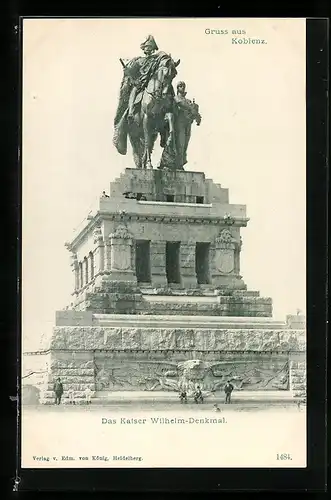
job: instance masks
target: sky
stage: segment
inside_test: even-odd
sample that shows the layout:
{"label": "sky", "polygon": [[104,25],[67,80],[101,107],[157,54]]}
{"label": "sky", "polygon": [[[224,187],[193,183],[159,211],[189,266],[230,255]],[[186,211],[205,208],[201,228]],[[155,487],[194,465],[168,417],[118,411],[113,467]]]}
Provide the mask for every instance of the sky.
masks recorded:
{"label": "sky", "polygon": [[[241,273],[249,289],[259,290],[262,296],[273,298],[275,319],[285,319],[286,314],[296,313],[297,307],[305,312],[306,292],[306,212],[305,77],[305,21],[301,19],[25,19],[23,26],[23,130],[22,157],[23,193],[23,310],[23,349],[33,350],[38,345],[41,335],[49,335],[55,322],[55,311],[70,304],[73,285],[69,254],[64,245],[87,214],[96,199],[125,168],[134,166],[131,155],[120,156],[112,144],[113,124],[122,74],[119,58],[130,58],[141,54],[140,44],[148,34],[153,34],[160,49],[181,60],[174,86],[179,79],[186,81],[188,97],[199,103],[202,122],[200,128],[193,125],[186,170],[204,171],[207,177],[229,189],[230,203],[245,204],[250,222],[242,231]],[[230,30],[246,30],[244,37],[265,39],[265,44],[235,44]],[[228,34],[210,34],[214,30],[228,30]],[[155,165],[160,153],[156,148],[154,158]]]}

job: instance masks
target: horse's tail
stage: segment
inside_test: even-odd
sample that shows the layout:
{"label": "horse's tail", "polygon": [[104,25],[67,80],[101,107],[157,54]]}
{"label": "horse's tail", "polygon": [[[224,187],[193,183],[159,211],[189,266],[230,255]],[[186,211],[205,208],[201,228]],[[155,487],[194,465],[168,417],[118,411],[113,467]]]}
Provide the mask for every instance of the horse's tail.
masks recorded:
{"label": "horse's tail", "polygon": [[126,155],[127,151],[127,138],[128,130],[127,117],[128,109],[126,109],[122,115],[119,121],[115,124],[113,136],[113,141],[112,139],[113,144],[117,150],[121,155]]}
{"label": "horse's tail", "polygon": [[120,88],[120,92],[117,109],[114,120],[114,125],[118,124],[121,119],[122,119],[123,115],[128,107],[129,100],[132,88],[132,85],[129,78],[125,76],[124,76],[122,80]]}

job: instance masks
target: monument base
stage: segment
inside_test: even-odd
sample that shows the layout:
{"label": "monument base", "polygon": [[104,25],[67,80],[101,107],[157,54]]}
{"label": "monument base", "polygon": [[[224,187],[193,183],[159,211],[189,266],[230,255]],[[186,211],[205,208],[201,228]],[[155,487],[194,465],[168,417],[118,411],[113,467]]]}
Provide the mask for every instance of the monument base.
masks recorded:
{"label": "monument base", "polygon": [[186,288],[174,284],[170,286],[154,287],[150,285],[124,281],[113,281],[106,278],[96,284],[92,284],[77,295],[73,306],[75,311],[92,311],[98,314],[109,314],[120,313],[152,315],[187,315],[226,316],[259,317],[272,317],[272,299],[268,297],[260,297],[259,291],[252,291],[244,289],[219,289],[213,286],[207,286]]}
{"label": "monument base", "polygon": [[[190,398],[198,384],[207,399],[221,393],[226,382],[230,380],[234,388],[234,392],[240,400],[240,394],[259,393],[259,401],[287,400],[291,398],[304,398],[306,388],[305,375],[305,333],[303,321],[278,322],[268,318],[185,316],[159,316],[94,314],[90,312],[61,311],[57,316],[57,325],[54,329],[45,363],[45,374],[35,385],[39,392],[39,401],[44,404],[54,404],[53,381],[60,377],[64,386],[63,402],[68,402],[69,390],[73,391],[73,397],[77,404],[85,402],[85,389],[90,388],[99,403],[112,400],[124,392],[137,395],[145,394],[155,399],[160,392],[171,393],[175,401],[180,391],[184,389]],[[31,377],[25,384],[34,385]],[[276,392],[280,398],[270,397]],[[27,368],[28,357],[24,362]]]}

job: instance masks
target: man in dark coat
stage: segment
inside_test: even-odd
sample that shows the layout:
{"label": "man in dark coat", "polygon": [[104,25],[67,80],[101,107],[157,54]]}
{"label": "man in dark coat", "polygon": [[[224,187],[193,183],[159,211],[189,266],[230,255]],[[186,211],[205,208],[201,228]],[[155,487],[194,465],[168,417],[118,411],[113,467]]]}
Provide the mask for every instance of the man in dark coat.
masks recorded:
{"label": "man in dark coat", "polygon": [[200,404],[198,403],[203,403],[203,397],[202,392],[200,388],[200,386],[197,386],[196,390],[194,394],[194,399],[195,403]]}
{"label": "man in dark coat", "polygon": [[227,382],[224,387],[224,391],[226,396],[225,398],[225,402],[226,404],[230,404],[231,402],[231,395],[234,388],[234,387],[229,380]]}
{"label": "man in dark coat", "polygon": [[187,403],[187,393],[185,389],[181,390],[179,396],[181,404],[182,403]]}
{"label": "man in dark coat", "polygon": [[61,402],[61,398],[63,394],[63,385],[60,378],[58,378],[55,383],[53,389],[53,390],[55,394],[55,404],[58,404],[58,406]]}

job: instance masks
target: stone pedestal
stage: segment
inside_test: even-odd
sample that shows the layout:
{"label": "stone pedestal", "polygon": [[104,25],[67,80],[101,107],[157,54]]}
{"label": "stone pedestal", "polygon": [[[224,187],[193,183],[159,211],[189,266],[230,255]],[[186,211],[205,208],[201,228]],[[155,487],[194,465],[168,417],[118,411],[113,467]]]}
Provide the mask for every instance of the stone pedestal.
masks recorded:
{"label": "stone pedestal", "polygon": [[301,319],[289,315],[287,323],[272,321],[272,298],[260,296],[258,291],[248,290],[240,274],[241,230],[247,226],[246,207],[229,203],[229,192],[199,172],[126,169],[111,185],[109,198],[101,197],[98,208],[80,228],[67,247],[73,255],[74,284],[74,301],[72,310],[59,312],[48,351],[50,359],[45,380],[44,402],[52,401],[51,386],[58,375],[64,380],[65,398],[69,388],[74,389],[77,399],[83,401],[83,390],[88,387],[95,391],[178,391],[184,372],[208,392],[220,390],[229,376],[238,391],[278,391],[282,394],[301,394],[305,387],[304,359],[305,353],[304,325]]}
{"label": "stone pedestal", "polygon": [[[169,289],[169,297],[174,297],[174,290],[203,297],[205,290],[226,292],[228,298],[211,307],[183,303],[183,310],[195,314],[205,310],[206,314],[250,315],[256,313],[269,316],[272,312],[270,305],[257,298],[252,306],[250,299],[244,300],[232,297],[233,293],[247,288],[240,274],[240,255],[241,241],[240,230],[247,225],[245,205],[233,205],[229,203],[228,190],[213,182],[200,172],[179,172],[127,169],[112,185],[109,198],[100,198],[99,211],[90,215],[86,223],[75,236],[69,246],[75,257],[75,271],[77,278],[74,293],[74,308],[81,310],[90,309],[91,304],[100,304],[105,312],[112,313],[113,307],[106,304],[113,303],[115,294],[109,302],[106,296],[105,281],[137,284],[139,289],[154,288],[157,295]],[[145,305],[144,314],[152,314],[159,306],[167,314],[180,313],[180,307],[174,308],[169,304],[155,305],[141,301]],[[137,244],[143,244],[147,253],[143,272],[136,268],[143,257],[140,246],[138,262],[135,257]],[[167,258],[176,268],[175,276],[167,271]],[[197,249],[199,244],[200,251],[203,245],[208,246],[208,251],[203,256]],[[89,262],[93,262],[93,271],[86,272]],[[175,255],[168,256],[176,245]],[[137,276],[143,277],[143,282],[137,282]],[[198,270],[205,269],[202,277]]]}
{"label": "stone pedestal", "polygon": [[[93,310],[106,313],[123,312],[136,311],[145,314],[172,314],[250,316],[272,316],[272,301],[248,290],[240,274],[241,229],[247,225],[245,206],[230,204],[227,190],[207,179],[202,172],[186,172],[148,171],[127,169],[112,185],[110,198],[101,198],[99,209],[78,232],[68,246],[75,258],[74,270],[76,278],[73,308],[77,310]],[[177,273],[170,273],[166,263],[173,262]],[[144,270],[136,268],[144,259],[143,247],[146,252],[146,260],[143,264]],[[148,296],[149,290],[153,291],[155,298]],[[124,283],[120,292],[117,283]],[[208,294],[218,300],[207,298]],[[135,257],[139,249],[139,259]],[[175,254],[169,255],[172,248]]]}

